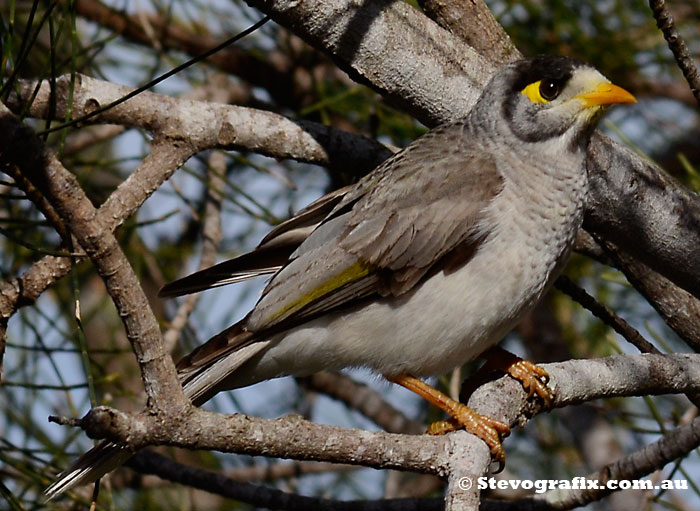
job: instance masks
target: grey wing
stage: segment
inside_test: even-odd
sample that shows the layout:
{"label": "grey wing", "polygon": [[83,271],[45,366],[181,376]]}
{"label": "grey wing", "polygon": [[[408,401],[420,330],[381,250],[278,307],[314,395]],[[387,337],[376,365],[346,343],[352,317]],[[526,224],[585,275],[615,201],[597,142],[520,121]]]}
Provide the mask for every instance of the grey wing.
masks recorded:
{"label": "grey wing", "polygon": [[330,192],[308,205],[291,218],[271,230],[263,239],[260,244],[262,246],[279,243],[281,241],[285,241],[289,238],[295,239],[299,239],[298,231],[306,232],[306,236],[297,243],[297,247],[316,228],[356,185],[349,185]]}
{"label": "grey wing", "polygon": [[436,156],[429,146],[421,145],[412,156],[426,162],[420,170],[405,172],[399,182],[393,184],[391,195],[382,193],[380,189],[373,189],[363,201],[352,211],[347,234],[340,243],[343,248],[370,264],[390,271],[389,292],[396,296],[408,291],[441,259],[457,249],[471,254],[486,234],[482,220],[483,210],[502,189],[503,181],[492,158],[476,151],[455,150]]}
{"label": "grey wing", "polygon": [[399,295],[411,290],[442,258],[455,251],[473,254],[484,235],[481,219],[483,210],[502,189],[503,180],[493,159],[463,136],[461,124],[452,124],[430,133],[390,159],[345,195],[328,218],[292,254],[290,262],[273,277],[245,325],[254,332],[285,324],[297,324],[310,316],[328,311],[374,294]]}

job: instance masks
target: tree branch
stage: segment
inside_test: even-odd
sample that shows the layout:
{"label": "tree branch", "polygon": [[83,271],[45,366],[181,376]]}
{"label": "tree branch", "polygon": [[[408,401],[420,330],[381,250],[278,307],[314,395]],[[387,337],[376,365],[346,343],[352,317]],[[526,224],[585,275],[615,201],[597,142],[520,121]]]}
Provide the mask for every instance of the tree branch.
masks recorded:
{"label": "tree branch", "polygon": [[252,505],[257,508],[276,509],[307,509],[333,511],[414,511],[443,510],[442,499],[420,499],[412,498],[348,501],[340,501],[304,496],[232,479],[221,474],[180,464],[153,452],[138,454],[128,462],[129,466],[138,472],[145,474],[154,474],[163,479],[171,481],[219,495]]}
{"label": "tree branch", "polygon": [[[275,420],[251,418],[241,414],[223,415],[194,408],[167,418],[146,413],[131,415],[103,407],[91,410],[79,423],[91,437],[103,437],[127,444],[135,449],[150,445],[170,445],[180,447],[305,460],[325,461],[382,468],[392,468],[450,477],[450,484],[458,491],[465,492],[458,485],[459,478],[468,476],[474,480],[484,473],[490,462],[488,450],[483,442],[474,436],[459,432],[442,437],[401,435],[318,425],[294,416]],[[550,383],[555,390],[554,407],[562,407],[604,398],[638,395],[697,392],[700,388],[700,354],[680,355],[624,355],[592,360],[577,360],[543,365],[551,377]],[[545,410],[541,405],[531,401],[520,383],[507,375],[476,389],[468,403],[475,411],[506,422],[512,425],[525,423],[533,416]],[[678,458],[700,443],[700,428],[673,433],[683,438],[670,437],[663,442],[676,442],[671,459]],[[635,470],[656,470],[667,462],[665,457],[655,457],[653,463],[635,464]]]}
{"label": "tree branch", "polygon": [[[150,92],[145,92],[91,119],[92,123],[108,123],[143,129],[173,139],[186,140],[199,151],[207,149],[241,149],[280,159],[289,158],[350,172],[355,175],[362,175],[375,167],[392,153],[378,141],[330,128],[310,121],[295,121],[275,113],[244,107],[175,98]],[[72,92],[72,104],[68,106],[70,76],[59,77],[56,86],[57,92],[55,113],[51,111],[51,89],[48,82],[42,82],[34,99],[32,95],[36,90],[38,83],[30,81],[21,82],[19,97],[13,94],[7,105],[15,111],[23,107],[22,103],[33,98],[27,114],[44,119],[50,114],[56,119],[64,119],[69,107],[73,116],[78,117],[128,94],[134,89],[81,75]]]}
{"label": "tree branch", "polygon": [[658,27],[662,32],[674,57],[686,80],[699,106],[700,104],[700,74],[694,63],[684,39],[676,29],[674,19],[666,7],[664,0],[649,0],[649,4],[657,23]]}
{"label": "tree branch", "polygon": [[135,353],[141,369],[143,382],[154,411],[166,409],[176,410],[188,405],[176,375],[175,368],[169,354],[165,351],[158,323],[136,276],[132,270],[109,225],[99,216],[73,175],[66,170],[52,153],[36,138],[31,130],[19,123],[4,105],[0,105],[0,130],[3,134],[0,144],[0,163],[3,169],[10,165],[17,167],[22,173],[42,194],[66,225],[71,235],[75,237],[98,270],[124,324],[127,336]]}
{"label": "tree branch", "polygon": [[[248,0],[249,4],[268,14],[277,22],[287,27],[313,46],[331,55],[351,76],[401,104],[408,111],[429,126],[462,116],[470,109],[495,67],[461,41],[403,2],[381,0],[359,7],[349,0]],[[621,245],[628,253],[637,254],[644,263],[696,296],[700,293],[700,200],[652,164],[598,133],[591,143],[588,165],[591,185],[586,224],[589,229]]]}
{"label": "tree branch", "polygon": [[465,43],[450,34],[407,3],[384,0],[356,4],[348,0],[307,0],[299,2],[290,0],[247,0],[250,5],[259,9],[315,47],[330,55],[341,68],[357,81],[371,87],[429,126],[466,115],[476,100],[480,91],[496,68]]}
{"label": "tree branch", "polygon": [[495,65],[499,66],[522,57],[522,55],[512,42],[509,36],[495,18],[486,4],[481,0],[418,0],[427,15],[437,23],[473,48]]}

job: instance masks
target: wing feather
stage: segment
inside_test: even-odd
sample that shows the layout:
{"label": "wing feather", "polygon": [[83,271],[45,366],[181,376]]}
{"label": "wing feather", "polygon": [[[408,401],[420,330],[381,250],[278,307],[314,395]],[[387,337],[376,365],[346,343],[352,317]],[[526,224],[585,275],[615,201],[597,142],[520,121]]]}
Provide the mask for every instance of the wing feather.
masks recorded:
{"label": "wing feather", "polygon": [[[418,146],[412,145],[386,162],[366,178],[340,194],[324,199],[301,220],[292,219],[286,228],[281,226],[262,242],[263,248],[300,228],[313,227],[313,232],[298,245],[268,283],[258,303],[245,319],[212,339],[178,364],[184,382],[189,383],[214,366],[221,357],[227,357],[238,350],[266,340],[269,335],[292,327],[324,313],[352,305],[371,296],[397,296],[412,290],[430,271],[438,271],[438,262],[445,262],[447,272],[469,260],[477,250],[484,235],[483,210],[502,189],[502,179],[495,162],[462,136],[462,125],[456,123],[441,129],[440,137],[455,140],[446,153],[443,142],[430,133],[422,138]],[[215,379],[222,382],[227,375],[223,368]],[[216,391],[207,383],[202,396]],[[316,227],[313,223],[323,215],[323,219]]]}
{"label": "wing feather", "polygon": [[158,297],[173,297],[197,292],[238,282],[259,276],[275,273],[287,263],[291,255],[342,199],[351,187],[345,187],[334,191],[318,199],[300,211],[293,217],[282,223],[269,232],[254,250],[237,257],[199,271],[165,285],[158,293]]}
{"label": "wing feather", "polygon": [[[298,248],[289,263],[272,278],[245,324],[253,332],[301,323],[313,314],[320,314],[374,294],[400,295],[412,289],[436,264],[457,247],[464,253],[473,253],[483,237],[482,211],[502,189],[503,181],[495,162],[477,147],[468,147],[469,141],[462,137],[462,124],[456,123],[442,128],[437,135],[432,132],[389,160],[354,188],[346,192],[326,219]],[[454,142],[446,154],[445,138]],[[356,289],[350,285],[355,281],[362,283]],[[465,244],[473,244],[472,250],[465,249]]]}

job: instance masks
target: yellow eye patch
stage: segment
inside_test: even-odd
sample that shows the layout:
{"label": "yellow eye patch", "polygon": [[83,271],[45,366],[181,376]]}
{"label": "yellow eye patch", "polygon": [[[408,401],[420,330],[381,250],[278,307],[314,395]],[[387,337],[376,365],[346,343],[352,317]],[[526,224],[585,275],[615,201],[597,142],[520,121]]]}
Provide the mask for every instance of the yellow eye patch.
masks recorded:
{"label": "yellow eye patch", "polygon": [[526,86],[521,92],[522,94],[527,96],[533,103],[546,103],[549,101],[542,97],[540,92],[541,80],[532,83]]}

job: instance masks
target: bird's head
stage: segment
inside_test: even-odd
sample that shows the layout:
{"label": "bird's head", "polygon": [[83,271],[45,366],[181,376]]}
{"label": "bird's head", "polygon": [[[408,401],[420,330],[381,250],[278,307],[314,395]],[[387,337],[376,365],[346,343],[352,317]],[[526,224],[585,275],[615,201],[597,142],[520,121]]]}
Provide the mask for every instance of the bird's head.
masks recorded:
{"label": "bird's head", "polygon": [[604,108],[609,105],[636,102],[634,96],[622,88],[613,84],[593,67],[583,62],[567,57],[543,56],[514,62],[507,65],[493,76],[483,95],[491,97],[491,110],[500,108],[498,114],[506,120],[510,130],[517,138],[529,142],[545,141],[567,134],[567,138],[572,144],[581,141],[591,132]]}

